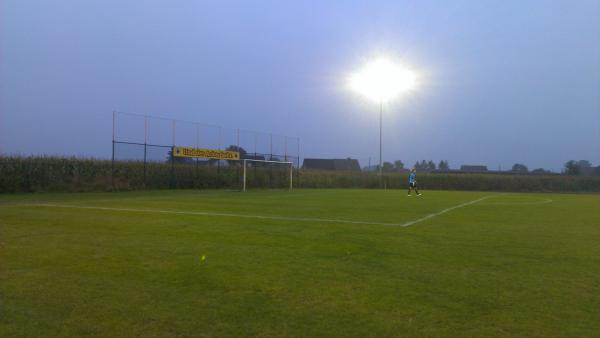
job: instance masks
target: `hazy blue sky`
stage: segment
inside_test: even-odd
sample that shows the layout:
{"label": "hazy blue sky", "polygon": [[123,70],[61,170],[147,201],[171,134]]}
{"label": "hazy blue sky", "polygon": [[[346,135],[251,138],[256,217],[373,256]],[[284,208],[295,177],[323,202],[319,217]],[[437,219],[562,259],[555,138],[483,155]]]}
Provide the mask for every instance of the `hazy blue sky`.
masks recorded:
{"label": "hazy blue sky", "polygon": [[411,165],[419,159],[448,159],[452,168],[467,163],[507,168],[516,162],[557,170],[569,159],[586,159],[600,165],[600,1],[571,0],[565,1],[319,1],[50,1],[0,0],[0,151],[6,153],[42,153],[110,157],[111,148],[111,113],[113,109],[271,132],[301,137],[302,157],[355,157],[365,166],[368,156],[378,157],[378,107],[357,97],[344,87],[349,72],[373,55],[386,54],[413,66],[422,75],[420,90],[384,108],[384,160],[402,159]]}

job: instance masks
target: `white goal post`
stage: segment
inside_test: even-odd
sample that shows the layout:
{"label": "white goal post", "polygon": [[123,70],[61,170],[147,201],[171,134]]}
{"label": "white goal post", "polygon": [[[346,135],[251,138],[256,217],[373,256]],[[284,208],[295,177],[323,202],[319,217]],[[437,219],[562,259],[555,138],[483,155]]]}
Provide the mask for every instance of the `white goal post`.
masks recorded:
{"label": "white goal post", "polygon": [[249,162],[267,163],[280,164],[284,165],[289,166],[289,190],[292,190],[293,186],[293,162],[283,161],[258,160],[254,159],[242,159],[243,167],[243,182],[242,191],[244,192],[246,191],[247,181],[247,167]]}

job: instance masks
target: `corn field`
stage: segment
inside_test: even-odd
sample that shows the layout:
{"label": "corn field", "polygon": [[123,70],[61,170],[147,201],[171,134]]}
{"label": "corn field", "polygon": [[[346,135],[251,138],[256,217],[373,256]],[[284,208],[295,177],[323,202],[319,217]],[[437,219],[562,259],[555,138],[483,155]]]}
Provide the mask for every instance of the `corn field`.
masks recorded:
{"label": "corn field", "polygon": [[[145,164],[140,161],[115,161],[114,168],[110,160],[88,158],[39,156],[34,157],[4,156],[0,159],[0,193],[63,191],[67,192],[90,191],[117,191],[121,190],[185,188],[208,189],[222,188],[233,189],[241,189],[241,167],[236,165],[228,166],[202,165],[185,163],[149,162]],[[547,176],[543,175],[439,174],[430,174],[420,173],[418,177],[420,189],[531,192],[600,192],[600,178],[558,175]],[[300,170],[294,169],[294,186],[300,188],[380,188],[380,177],[374,172],[343,172]],[[287,171],[265,166],[248,168],[248,188],[285,188],[288,183]],[[407,174],[390,173],[383,176],[383,185],[390,189],[405,189],[407,185]]]}
{"label": "corn field", "polygon": [[[113,165],[111,160],[53,157],[27,157],[9,156],[0,158],[0,193],[59,191],[75,192],[80,191],[111,191],[147,189],[192,188],[218,188],[241,189],[242,169],[240,165],[224,166],[198,164],[197,162],[187,163],[149,162],[137,161],[115,161]],[[247,173],[248,177],[247,182],[248,187],[280,188],[289,186],[289,171],[267,165],[248,168]]]}
{"label": "corn field", "polygon": [[[419,189],[442,190],[496,191],[503,192],[584,192],[591,193],[600,192],[600,177],[573,176],[561,175],[520,175],[478,174],[452,174],[430,173],[418,173]],[[378,175],[372,172],[362,172],[350,173],[326,171],[309,171],[303,170],[300,175],[300,185],[305,188],[378,188],[383,184],[384,188],[395,189],[406,189],[408,185],[408,174],[394,173],[383,173],[382,184]]]}

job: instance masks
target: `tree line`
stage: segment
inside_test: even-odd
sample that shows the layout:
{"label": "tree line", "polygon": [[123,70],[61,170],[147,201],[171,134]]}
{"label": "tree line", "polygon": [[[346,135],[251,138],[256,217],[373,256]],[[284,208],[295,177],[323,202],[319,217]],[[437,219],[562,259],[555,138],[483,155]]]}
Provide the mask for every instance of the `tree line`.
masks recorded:
{"label": "tree line", "polygon": [[[382,170],[384,172],[399,172],[414,168],[418,171],[427,172],[438,170],[450,170],[448,161],[442,159],[437,165],[433,160],[425,161],[427,160],[417,161],[412,167],[407,168],[401,160],[397,160],[393,162],[384,162]],[[563,173],[570,175],[578,175],[587,173],[592,166],[589,160],[570,160],[564,164]],[[510,170],[515,173],[523,173],[546,174],[551,173],[551,171],[540,168],[535,169],[530,171],[527,165],[520,163],[515,163]],[[596,171],[600,174],[600,169],[596,169]],[[377,171],[380,166],[376,166]]]}
{"label": "tree line", "polygon": [[[437,164],[431,160],[427,161],[426,160],[418,161],[410,168],[405,168],[405,164],[401,160],[397,160],[393,162],[383,162],[382,172],[399,172],[414,168],[418,171],[432,171],[437,169],[440,170],[449,170],[449,166],[448,161],[442,160]],[[379,166],[376,167],[379,169]]]}
{"label": "tree line", "polygon": [[[583,174],[583,171],[585,171],[590,168],[592,168],[592,164],[587,160],[581,160],[577,161],[573,160],[570,160],[565,163],[564,168],[564,173],[570,175],[578,175]],[[596,171],[600,171],[600,170],[597,169]]]}
{"label": "tree line", "polygon": [[[583,174],[585,175],[589,174],[596,175],[600,175],[600,169],[593,170],[591,162],[587,160],[578,160],[580,161],[573,160],[569,160],[564,164],[563,173],[570,175],[579,175]],[[521,172],[525,173],[529,172],[528,168],[523,164],[515,164],[512,168],[512,172]],[[532,170],[531,173],[538,173],[542,174],[551,172],[541,168],[537,168],[539,169]]]}

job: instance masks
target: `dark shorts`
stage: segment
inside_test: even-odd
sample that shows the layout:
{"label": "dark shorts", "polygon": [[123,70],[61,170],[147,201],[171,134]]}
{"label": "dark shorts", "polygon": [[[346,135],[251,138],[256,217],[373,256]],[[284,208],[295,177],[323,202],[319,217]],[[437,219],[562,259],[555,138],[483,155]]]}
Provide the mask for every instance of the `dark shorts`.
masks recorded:
{"label": "dark shorts", "polygon": [[416,182],[409,182],[409,187],[412,188],[416,188],[417,184]]}

